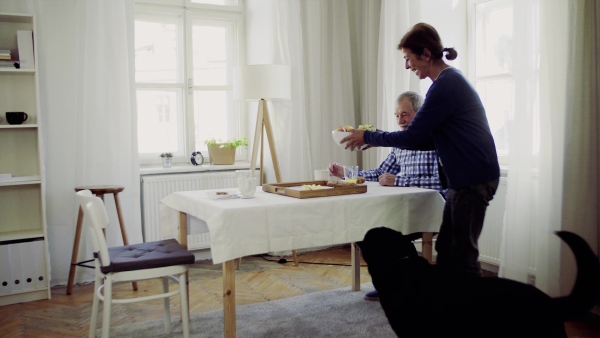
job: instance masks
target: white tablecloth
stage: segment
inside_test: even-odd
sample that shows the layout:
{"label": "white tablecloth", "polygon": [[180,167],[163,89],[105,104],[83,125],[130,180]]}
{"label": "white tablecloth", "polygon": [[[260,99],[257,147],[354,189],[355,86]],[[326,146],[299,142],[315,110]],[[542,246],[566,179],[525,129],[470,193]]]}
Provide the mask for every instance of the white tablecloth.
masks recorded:
{"label": "white tablecloth", "polygon": [[[368,189],[367,193],[304,199],[300,199],[263,192],[262,187],[258,187],[255,196],[249,199],[215,199],[215,190],[190,191],[172,193],[161,200],[161,218],[176,222],[178,210],[205,221],[210,233],[212,259],[214,264],[249,255],[348,243],[361,241],[368,230],[375,227],[385,226],[405,233],[420,232],[437,232],[441,223],[444,200],[437,191],[417,188],[393,187],[384,187],[374,182],[367,182]],[[217,189],[235,194],[237,189]]]}

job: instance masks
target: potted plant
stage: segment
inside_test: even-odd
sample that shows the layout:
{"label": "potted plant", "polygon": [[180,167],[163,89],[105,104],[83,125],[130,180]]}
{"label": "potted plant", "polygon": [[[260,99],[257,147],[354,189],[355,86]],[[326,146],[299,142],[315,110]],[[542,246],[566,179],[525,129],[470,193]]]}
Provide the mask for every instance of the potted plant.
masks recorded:
{"label": "potted plant", "polygon": [[222,165],[234,164],[235,160],[235,152],[237,147],[242,146],[246,146],[248,145],[246,136],[245,138],[239,139],[234,138],[227,141],[217,140],[213,138],[209,139],[204,142],[207,146],[209,152],[210,164]]}
{"label": "potted plant", "polygon": [[172,164],[172,160],[173,154],[169,152],[164,152],[166,153],[161,153],[160,156],[162,160],[162,166],[165,168],[170,168]]}

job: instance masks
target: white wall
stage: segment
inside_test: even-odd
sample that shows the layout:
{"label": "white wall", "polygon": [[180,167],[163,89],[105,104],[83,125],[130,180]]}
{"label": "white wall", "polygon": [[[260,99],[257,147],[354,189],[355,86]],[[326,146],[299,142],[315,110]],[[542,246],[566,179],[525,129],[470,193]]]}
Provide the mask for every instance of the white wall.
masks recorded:
{"label": "white wall", "polygon": [[[458,53],[458,58],[452,61],[443,60],[448,64],[461,70],[465,76],[467,76],[468,66],[467,39],[467,10],[466,1],[462,0],[429,0],[425,1],[418,1],[419,11],[421,18],[413,23],[424,22],[430,24],[437,30],[442,40],[444,47],[454,47]],[[419,82],[420,94],[425,95],[432,82],[428,79],[419,81],[416,76],[411,76],[411,88],[414,80]]]}

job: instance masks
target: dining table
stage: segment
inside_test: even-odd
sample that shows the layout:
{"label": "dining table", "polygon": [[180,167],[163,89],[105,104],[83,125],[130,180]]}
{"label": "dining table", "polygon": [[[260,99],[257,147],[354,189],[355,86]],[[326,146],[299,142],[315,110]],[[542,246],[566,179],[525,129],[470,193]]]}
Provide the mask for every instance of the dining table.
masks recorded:
{"label": "dining table", "polygon": [[277,193],[265,192],[260,185],[252,198],[241,198],[236,188],[174,192],[163,198],[160,205],[161,219],[171,223],[166,227],[176,228],[175,232],[181,245],[187,247],[189,218],[196,218],[207,224],[210,238],[210,250],[213,264],[222,264],[223,282],[224,337],[236,337],[235,273],[234,264],[235,260],[244,256],[347,244],[351,243],[352,290],[360,291],[360,250],[356,243],[362,241],[368,230],[378,227],[387,227],[406,234],[422,232],[422,256],[431,262],[433,234],[439,231],[445,199],[435,190],[412,187],[394,187],[382,186],[375,182],[366,182],[366,192],[313,198],[296,198]]}

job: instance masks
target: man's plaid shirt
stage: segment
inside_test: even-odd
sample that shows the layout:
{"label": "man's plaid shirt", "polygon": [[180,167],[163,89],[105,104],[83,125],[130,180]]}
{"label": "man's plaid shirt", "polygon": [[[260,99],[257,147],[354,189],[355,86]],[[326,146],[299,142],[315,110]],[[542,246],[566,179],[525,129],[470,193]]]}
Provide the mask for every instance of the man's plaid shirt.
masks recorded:
{"label": "man's plaid shirt", "polygon": [[359,176],[363,176],[368,181],[378,181],[378,177],[386,172],[396,176],[395,182],[395,186],[428,188],[437,190],[443,194],[444,190],[441,185],[437,164],[437,157],[435,151],[422,151],[393,148],[388,156],[377,169],[359,171]]}

